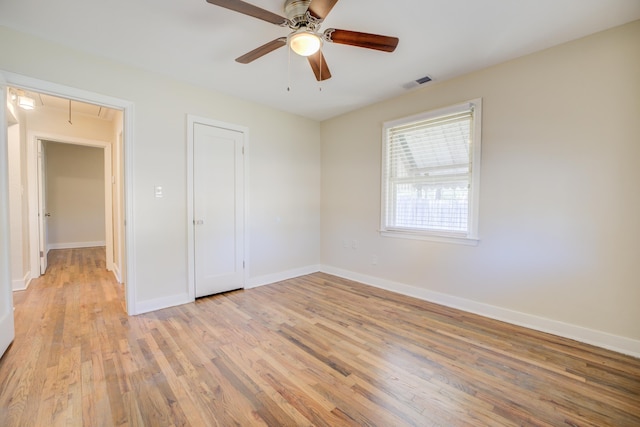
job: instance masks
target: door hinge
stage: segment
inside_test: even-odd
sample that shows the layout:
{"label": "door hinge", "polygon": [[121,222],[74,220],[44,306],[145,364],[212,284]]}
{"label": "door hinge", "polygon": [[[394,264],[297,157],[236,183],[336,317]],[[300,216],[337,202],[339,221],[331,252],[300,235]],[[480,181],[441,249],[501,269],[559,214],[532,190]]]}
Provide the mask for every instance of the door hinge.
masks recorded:
{"label": "door hinge", "polygon": [[243,261],[243,270],[245,267],[245,261]]}
{"label": "door hinge", "polygon": [[40,251],[40,257],[43,258],[44,256],[44,252],[42,251]]}
{"label": "door hinge", "polygon": [[245,154],[245,150],[243,145],[242,150],[242,154],[244,155]]}

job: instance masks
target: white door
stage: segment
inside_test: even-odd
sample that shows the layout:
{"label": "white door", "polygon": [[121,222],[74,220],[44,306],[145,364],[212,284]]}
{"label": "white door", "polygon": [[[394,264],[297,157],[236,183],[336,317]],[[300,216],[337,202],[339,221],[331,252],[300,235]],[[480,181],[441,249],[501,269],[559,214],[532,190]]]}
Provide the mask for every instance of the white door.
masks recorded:
{"label": "white door", "polygon": [[[14,327],[12,289],[10,267],[9,220],[9,214],[8,175],[4,172],[8,170],[8,160],[7,125],[6,104],[4,101],[0,108],[0,172],[0,216],[0,355],[1,357],[15,337]],[[0,80],[0,100],[7,100],[6,88]]]}
{"label": "white door", "polygon": [[244,169],[243,153],[244,133],[194,122],[193,151],[193,203],[195,296],[200,297],[244,287]]}
{"label": "white door", "polygon": [[50,215],[46,207],[46,193],[45,146],[42,140],[37,141],[38,158],[37,162],[38,180],[38,202],[39,208],[38,212],[39,228],[39,244],[40,266],[40,275],[45,274],[47,267],[47,247],[48,225],[48,219]]}

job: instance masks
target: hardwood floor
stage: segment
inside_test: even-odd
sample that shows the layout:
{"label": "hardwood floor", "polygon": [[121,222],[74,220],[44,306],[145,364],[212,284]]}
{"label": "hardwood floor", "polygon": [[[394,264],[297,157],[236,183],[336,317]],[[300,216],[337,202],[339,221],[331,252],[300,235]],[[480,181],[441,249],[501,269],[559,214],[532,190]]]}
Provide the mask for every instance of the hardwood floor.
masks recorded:
{"label": "hardwood floor", "polygon": [[205,298],[191,304],[128,318],[123,307],[123,290],[104,269],[104,249],[52,250],[48,275],[34,281],[27,291],[15,293],[16,339],[0,362],[0,426],[255,426],[330,426],[353,425],[388,426],[640,426],[640,360],[564,339],[513,326],[319,273],[263,287]]}

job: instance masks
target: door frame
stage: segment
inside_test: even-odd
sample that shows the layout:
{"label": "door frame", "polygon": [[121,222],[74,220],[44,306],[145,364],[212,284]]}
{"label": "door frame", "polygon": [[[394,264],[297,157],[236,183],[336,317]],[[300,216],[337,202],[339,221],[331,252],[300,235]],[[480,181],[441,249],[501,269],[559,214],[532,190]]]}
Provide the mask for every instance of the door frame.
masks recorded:
{"label": "door frame", "polygon": [[244,240],[243,244],[245,267],[243,270],[243,282],[246,286],[247,277],[250,265],[249,252],[249,242],[248,219],[249,205],[247,195],[249,160],[248,162],[249,146],[249,131],[248,127],[228,123],[195,115],[187,114],[187,233],[187,254],[188,258],[187,281],[189,299],[195,301],[195,248],[194,223],[195,219],[194,212],[194,178],[193,180],[194,166],[193,158],[194,150],[194,127],[196,123],[219,128],[238,132],[243,134],[243,144],[244,148],[243,165],[243,189],[244,197],[243,230]]}
{"label": "door frame", "polygon": [[9,235],[10,229],[9,212],[8,149],[6,105],[7,101],[7,92],[3,76],[0,74],[0,99],[3,103],[0,107],[0,218],[0,233],[3,237],[0,241],[0,328],[0,358],[15,338],[11,266],[11,251]]}
{"label": "door frame", "polygon": [[[98,148],[103,150],[105,204],[105,226],[106,266],[107,270],[114,272],[113,247],[114,242],[112,217],[113,213],[112,184],[113,171],[112,158],[112,145],[108,142],[83,138],[71,137],[34,130],[27,133],[27,146],[28,194],[30,206],[38,206],[38,209],[30,209],[29,220],[30,247],[35,248],[39,246],[40,239],[47,237],[41,235],[43,231],[40,223],[47,220],[38,214],[42,214],[39,198],[47,196],[39,194],[39,187],[46,188],[44,184],[45,177],[40,176],[40,169],[37,165],[39,153],[38,146],[46,141]],[[31,249],[31,265],[40,265],[41,261],[36,250]],[[37,278],[42,269],[32,269],[31,279]],[[49,249],[46,240],[44,244],[45,260]],[[43,150],[44,156],[43,163],[47,154]]]}
{"label": "door frame", "polygon": [[[38,206],[37,210],[33,209],[27,214],[29,220],[30,252],[30,265],[39,267],[31,269],[31,279],[37,278],[41,275],[45,274],[48,264],[48,221],[46,203],[46,150],[43,140],[37,140],[35,150],[35,167],[32,167],[33,160],[31,156],[27,156],[27,172],[29,177],[31,169],[36,171],[36,179],[27,178],[27,196],[31,206]],[[27,143],[27,151],[29,152],[29,143]],[[37,222],[37,229],[33,228]],[[38,250],[34,250],[37,246]]]}
{"label": "door frame", "polygon": [[[125,294],[126,310],[129,315],[138,314],[136,304],[136,291],[134,221],[134,199],[133,195],[134,187],[133,161],[134,129],[134,102],[55,83],[26,76],[6,71],[0,69],[0,83],[3,87],[4,94],[7,86],[43,93],[72,100],[94,104],[122,111],[123,117],[123,154],[122,158],[124,171],[124,182],[125,226],[124,235],[125,257],[123,268],[126,277],[122,278],[125,285]],[[0,132],[6,133],[6,121],[0,124]],[[10,263],[10,259],[0,261],[1,266],[5,261]],[[0,224],[4,235],[4,224]],[[6,108],[3,101],[2,109]]]}

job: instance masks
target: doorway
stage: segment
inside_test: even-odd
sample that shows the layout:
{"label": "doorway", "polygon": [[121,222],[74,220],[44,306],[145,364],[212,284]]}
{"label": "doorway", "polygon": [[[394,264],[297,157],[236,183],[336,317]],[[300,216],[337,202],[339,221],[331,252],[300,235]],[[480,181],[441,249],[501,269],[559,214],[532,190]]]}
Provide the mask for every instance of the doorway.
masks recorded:
{"label": "doorway", "polygon": [[114,259],[114,231],[113,206],[119,206],[121,202],[113,197],[114,187],[119,180],[110,180],[114,175],[112,165],[112,144],[107,142],[79,141],[73,142],[66,140],[57,141],[36,137],[38,152],[38,184],[40,260],[40,271],[43,275],[46,270],[48,251],[52,249],[64,249],[94,247],[105,247],[106,269],[113,272],[118,282],[122,283],[119,274],[119,265]]}
{"label": "doorway", "polygon": [[[135,300],[135,278],[133,260],[132,235],[125,231],[125,223],[131,231],[133,222],[132,215],[131,181],[132,165],[126,160],[131,158],[132,143],[133,104],[127,101],[27,77],[0,70],[0,83],[5,90],[11,88],[61,98],[68,103],[81,103],[90,104],[100,109],[112,109],[120,114],[120,128],[111,139],[115,146],[117,140],[120,146],[108,155],[113,161],[113,169],[118,175],[113,174],[104,181],[111,185],[116,178],[120,178],[120,187],[117,192],[113,192],[115,199],[119,200],[119,208],[114,207],[104,214],[112,216],[113,237],[105,239],[114,241],[114,250],[107,255],[119,254],[119,259],[111,265],[117,265],[116,278],[125,285],[126,312],[131,315],[137,314]],[[29,159],[37,158],[37,141],[43,137],[53,140],[91,145],[94,141],[87,142],[87,138],[71,138],[57,134],[48,134],[35,131],[26,135],[26,142],[30,147]],[[38,213],[37,204],[29,202],[29,230],[38,230]],[[29,182],[37,182],[37,160],[29,168]],[[34,271],[39,262],[32,262],[31,270]],[[31,240],[38,232],[28,233]],[[39,258],[39,251],[32,251],[35,255]],[[7,124],[2,124],[5,131]]]}
{"label": "doorway", "polygon": [[[60,148],[51,152],[52,157],[55,152],[66,151],[66,156],[74,156],[69,148],[95,148],[100,150],[97,167],[102,169],[101,177],[104,208],[101,213],[104,235],[101,246],[106,246],[107,269],[116,273],[120,270],[113,263],[114,232],[115,224],[112,217],[112,205],[123,206],[123,200],[113,198],[114,188],[122,184],[122,177],[114,175],[112,164],[120,161],[112,157],[115,135],[122,126],[122,119],[118,116],[107,119],[97,118],[81,111],[99,111],[99,107],[76,102],[73,122],[66,122],[66,113],[55,106],[71,102],[69,100],[29,91],[27,95],[39,100],[36,109],[22,113],[24,125],[24,135],[23,142],[27,148],[25,165],[28,173],[26,189],[28,196],[29,237],[31,278],[36,278],[45,273],[48,249],[77,247],[81,245],[96,246],[96,241],[67,240],[51,242],[48,239],[48,223],[53,220],[54,225],[60,214],[69,208],[69,201],[64,202],[58,201],[57,213],[49,208],[47,199],[48,191],[46,183],[47,170],[46,165],[49,151],[45,147]],[[74,170],[86,168],[86,158],[75,156],[75,162],[70,158],[57,174],[55,188],[65,182],[79,190],[92,180],[77,182],[70,178]],[[66,228],[80,227],[82,221],[78,221]],[[62,160],[59,155],[55,155],[58,164]],[[92,197],[85,194],[88,203]],[[116,278],[121,282],[117,273]]]}

